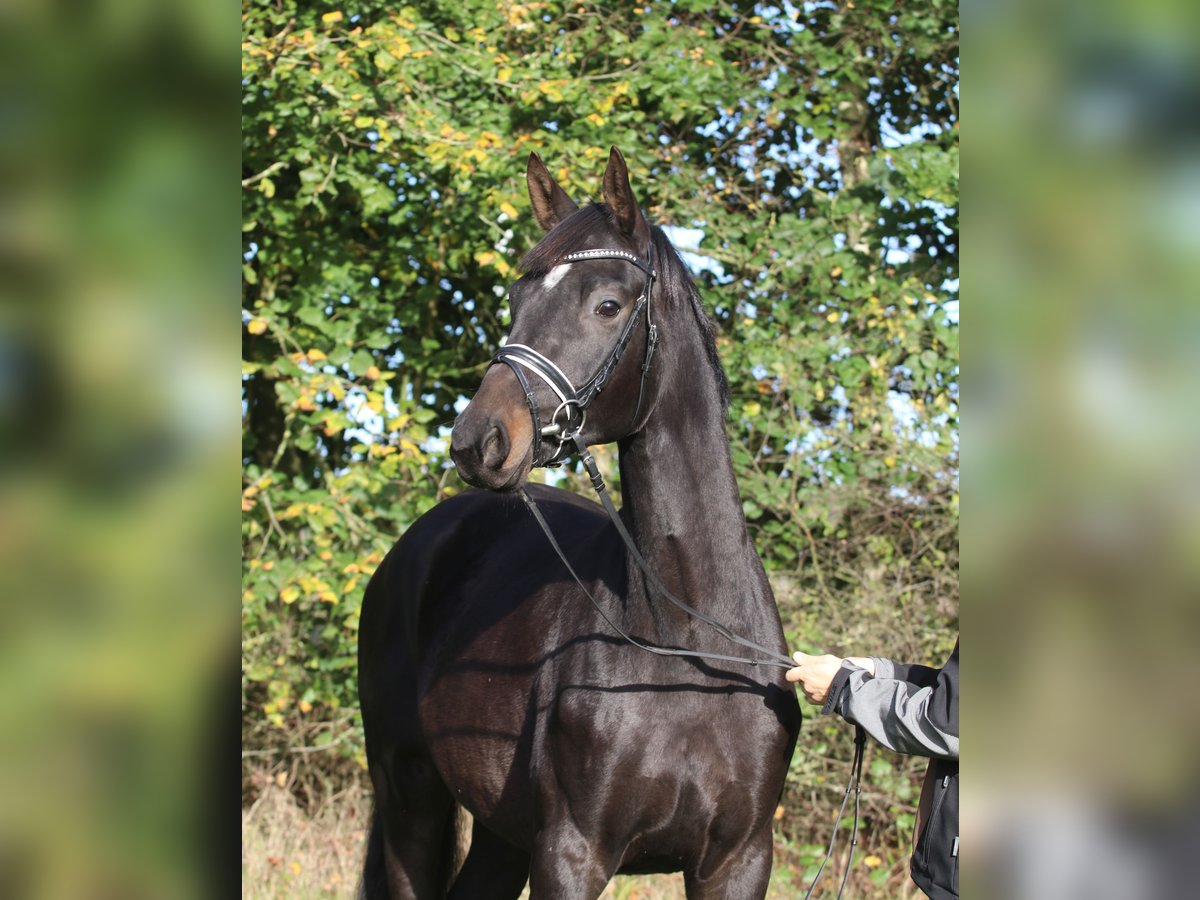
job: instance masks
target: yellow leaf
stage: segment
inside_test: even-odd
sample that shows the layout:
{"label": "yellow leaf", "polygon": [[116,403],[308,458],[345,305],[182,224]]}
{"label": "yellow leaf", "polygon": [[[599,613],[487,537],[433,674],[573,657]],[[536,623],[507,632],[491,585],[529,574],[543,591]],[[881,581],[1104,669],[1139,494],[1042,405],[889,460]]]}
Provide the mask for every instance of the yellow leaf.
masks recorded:
{"label": "yellow leaf", "polygon": [[519,213],[512,204],[507,202],[502,202],[499,209],[511,219],[515,219]]}
{"label": "yellow leaf", "polygon": [[551,100],[557,102],[562,101],[564,97],[559,88],[564,82],[548,81],[543,81],[538,84],[538,89]]}
{"label": "yellow leaf", "polygon": [[761,411],[761,405],[757,402],[751,402],[746,404],[743,408],[744,413],[748,416],[757,416]]}
{"label": "yellow leaf", "polygon": [[318,595],[318,599],[323,602],[334,604],[338,603],[338,597],[334,592],[326,590],[328,591],[323,591]]}
{"label": "yellow leaf", "polygon": [[497,254],[491,251],[480,251],[475,254],[474,257],[477,263],[482,266],[489,266],[496,258]]}
{"label": "yellow leaf", "polygon": [[870,868],[878,867],[882,863],[882,859],[875,855],[868,855],[863,860],[865,865]]}
{"label": "yellow leaf", "polygon": [[368,128],[374,124],[374,118],[369,116],[359,116],[355,118],[353,123],[356,128]]}
{"label": "yellow leaf", "polygon": [[509,81],[512,75],[512,69],[507,67],[500,69],[497,74],[497,81],[504,83]]}
{"label": "yellow leaf", "polygon": [[307,357],[310,362],[320,362],[326,360],[327,358],[326,354],[322,351],[318,349],[310,349],[307,353]]}
{"label": "yellow leaf", "polygon": [[598,126],[603,125],[606,121],[603,117],[596,113],[591,113],[585,118],[589,121]]}
{"label": "yellow leaf", "polygon": [[831,323],[836,323],[839,321],[840,317],[839,313],[835,311],[831,311],[826,317],[827,321]]}
{"label": "yellow leaf", "polygon": [[381,372],[376,366],[372,365],[364,372],[364,376],[371,380],[377,380],[381,377]]}
{"label": "yellow leaf", "polygon": [[[296,861],[292,861],[289,866],[289,867],[293,874],[297,876],[301,874],[302,868],[300,864]],[[340,12],[338,15],[340,16]]]}
{"label": "yellow leaf", "polygon": [[883,461],[886,467],[892,468],[896,465],[896,461],[895,457],[891,456],[885,456]]}
{"label": "yellow leaf", "polygon": [[247,325],[247,329],[251,334],[258,335],[263,334],[267,328],[267,321],[260,318],[252,318]]}
{"label": "yellow leaf", "polygon": [[342,12],[338,11],[334,11],[322,15],[322,22],[326,24],[334,24],[343,20],[344,17]]}
{"label": "yellow leaf", "polygon": [[286,604],[290,604],[296,601],[299,597],[299,590],[294,586],[288,586],[283,589],[280,594],[280,599]]}

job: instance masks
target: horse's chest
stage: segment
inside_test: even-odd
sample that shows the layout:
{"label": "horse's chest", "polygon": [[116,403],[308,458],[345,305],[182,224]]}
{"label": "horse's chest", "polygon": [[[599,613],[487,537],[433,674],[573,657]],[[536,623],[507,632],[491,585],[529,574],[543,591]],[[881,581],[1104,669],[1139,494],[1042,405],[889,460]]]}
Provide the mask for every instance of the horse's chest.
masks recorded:
{"label": "horse's chest", "polygon": [[681,802],[696,787],[748,782],[762,767],[763,744],[774,745],[778,724],[763,718],[761,700],[750,702],[745,696],[647,690],[622,692],[599,691],[590,701],[581,695],[560,703],[547,726],[548,757],[556,769],[556,778],[586,791],[614,790],[627,794],[633,803],[650,795],[670,795],[672,802]]}

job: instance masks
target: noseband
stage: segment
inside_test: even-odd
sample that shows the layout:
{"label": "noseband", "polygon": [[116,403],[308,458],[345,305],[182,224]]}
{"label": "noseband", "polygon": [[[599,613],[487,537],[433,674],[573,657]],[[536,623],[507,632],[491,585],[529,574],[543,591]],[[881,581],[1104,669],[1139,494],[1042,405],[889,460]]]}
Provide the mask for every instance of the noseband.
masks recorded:
{"label": "noseband", "polygon": [[[524,344],[508,343],[495,354],[492,361],[506,364],[514,373],[525,395],[533,423],[533,466],[559,466],[574,446],[574,440],[586,424],[586,411],[607,383],[629,343],[644,308],[648,322],[647,343],[637,401],[632,420],[635,424],[642,404],[646,381],[658,339],[657,326],[653,323],[651,313],[651,294],[655,277],[653,243],[650,243],[646,261],[629,252],[613,249],[598,249],[578,251],[565,255],[551,268],[576,262],[603,259],[619,259],[630,263],[645,273],[646,279],[641,295],[635,300],[632,312],[609,355],[593,375],[577,389],[558,365],[535,349]],[[558,404],[545,425],[525,371],[533,373],[548,385],[558,399]],[[558,448],[547,456],[542,449],[542,438],[558,439]]]}

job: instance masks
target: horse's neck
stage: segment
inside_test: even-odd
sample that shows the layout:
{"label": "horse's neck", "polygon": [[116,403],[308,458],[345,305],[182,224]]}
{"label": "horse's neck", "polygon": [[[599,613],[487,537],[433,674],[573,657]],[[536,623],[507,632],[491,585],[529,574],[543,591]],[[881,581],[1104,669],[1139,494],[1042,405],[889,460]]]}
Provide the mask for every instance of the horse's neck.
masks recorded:
{"label": "horse's neck", "polygon": [[[640,549],[660,580],[679,598],[711,615],[723,615],[736,631],[755,608],[774,610],[773,598],[760,560],[748,534],[732,465],[716,379],[700,348],[694,348],[687,363],[675,359],[674,372],[687,371],[687,377],[660,370],[658,376],[665,379],[664,389],[644,430],[621,443],[620,462],[624,510]],[[662,601],[655,604],[656,618],[680,621],[681,613]]]}

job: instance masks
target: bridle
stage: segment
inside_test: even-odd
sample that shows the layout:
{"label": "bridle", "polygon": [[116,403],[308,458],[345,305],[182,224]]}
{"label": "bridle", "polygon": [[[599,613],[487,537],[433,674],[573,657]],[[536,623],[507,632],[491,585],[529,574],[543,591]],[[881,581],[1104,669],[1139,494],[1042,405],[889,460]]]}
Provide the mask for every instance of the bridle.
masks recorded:
{"label": "bridle", "polygon": [[[508,343],[497,352],[491,362],[509,365],[524,392],[533,424],[533,466],[560,466],[573,453],[579,457],[605,510],[629,552],[651,587],[684,612],[708,625],[726,638],[768,657],[744,657],[652,645],[637,639],[609,616],[574,569],[533,498],[521,487],[519,494],[571,576],[606,623],[632,646],[655,654],[789,668],[795,665],[792,659],[740,635],[676,597],[656,575],[641,554],[615,508],[594,459],[582,437],[587,409],[604,388],[629,344],[644,309],[647,319],[647,342],[633,424],[638,421],[651,362],[660,337],[651,316],[651,294],[656,275],[652,240],[645,260],[624,250],[596,249],[568,253],[551,267],[589,260],[619,259],[635,265],[646,274],[646,282],[629,318],[607,358],[587,381],[577,389],[557,364],[527,344]],[[862,726],[856,724],[855,751],[849,780],[827,852],[805,896],[809,900],[834,850],[837,835],[852,789],[855,793],[852,834],[838,898],[845,890],[857,842],[865,736]],[[535,374],[548,385],[560,402],[544,426],[539,408],[525,371]],[[548,457],[542,452],[543,437],[557,438],[558,446]]]}
{"label": "bridle", "polygon": [[[508,343],[495,354],[492,361],[506,364],[514,373],[525,395],[533,423],[533,466],[559,466],[570,453],[570,446],[585,426],[587,409],[604,388],[628,346],[644,309],[647,320],[647,341],[636,408],[633,417],[635,424],[641,409],[647,378],[658,341],[658,331],[651,314],[651,292],[656,276],[652,241],[645,260],[627,251],[612,249],[582,250],[565,255],[550,268],[586,260],[619,259],[638,267],[647,276],[642,292],[634,302],[633,310],[610,353],[592,376],[577,389],[558,365],[535,349],[524,344]],[[544,426],[538,405],[525,371],[531,372],[547,384],[560,401]],[[543,453],[542,438],[558,438],[558,448],[548,456]]]}
{"label": "bridle", "polygon": [[[562,562],[606,622],[628,642],[644,650],[658,654],[790,668],[796,665],[790,658],[740,635],[676,597],[653,572],[620,518],[582,434],[587,409],[607,383],[627,347],[644,309],[647,317],[647,345],[633,420],[636,424],[644,396],[646,381],[659,334],[651,313],[651,297],[655,276],[653,242],[649,244],[646,261],[627,251],[615,249],[592,249],[572,252],[560,258],[551,268],[580,261],[619,259],[638,267],[646,276],[645,285],[611,352],[592,376],[577,389],[558,365],[529,345],[508,343],[494,355],[492,362],[506,364],[513,371],[525,395],[533,424],[534,466],[558,466],[573,452],[583,464],[598,496],[630,554],[646,578],[648,585],[690,616],[708,624],[727,639],[765,655],[769,658],[745,657],[649,645],[636,639],[609,617],[574,570],[533,499],[522,487],[520,494]],[[560,401],[548,423],[544,426],[537,402],[524,369],[544,380]],[[554,437],[560,442],[553,453],[546,457],[541,450],[542,437]]]}

